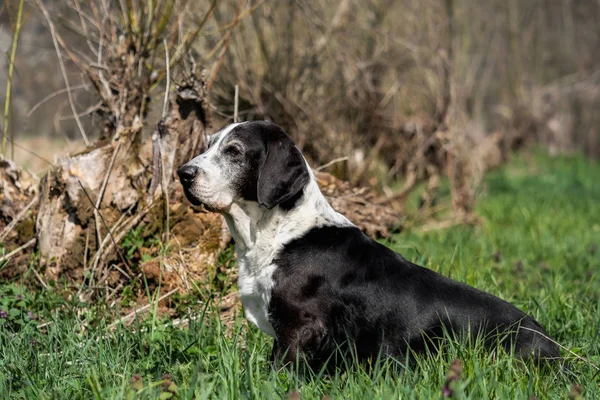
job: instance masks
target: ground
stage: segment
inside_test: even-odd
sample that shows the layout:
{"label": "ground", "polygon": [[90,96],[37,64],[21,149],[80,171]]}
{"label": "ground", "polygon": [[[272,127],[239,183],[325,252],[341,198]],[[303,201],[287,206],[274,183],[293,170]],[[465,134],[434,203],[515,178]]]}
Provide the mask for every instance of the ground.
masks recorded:
{"label": "ground", "polygon": [[[372,371],[351,365],[349,372],[327,377],[297,375],[291,372],[272,370],[268,361],[271,341],[237,315],[233,329],[223,326],[212,306],[203,307],[194,296],[176,297],[180,311],[179,318],[162,319],[154,312],[130,325],[112,324],[118,304],[80,304],[65,289],[31,292],[14,282],[3,283],[0,290],[0,394],[15,398],[286,398],[319,399],[325,396],[333,398],[439,398],[445,395],[461,398],[566,398],[578,391],[587,399],[600,398],[600,264],[600,165],[575,157],[552,158],[538,155],[517,157],[505,167],[489,175],[477,211],[482,223],[475,227],[459,226],[427,233],[407,230],[385,243],[413,261],[506,299],[533,315],[564,348],[562,354],[571,360],[570,374],[521,363],[504,354],[488,354],[475,343],[465,348],[452,343],[438,356],[419,356],[414,366],[404,369],[396,362],[377,364]],[[457,379],[446,385],[448,370]]]}

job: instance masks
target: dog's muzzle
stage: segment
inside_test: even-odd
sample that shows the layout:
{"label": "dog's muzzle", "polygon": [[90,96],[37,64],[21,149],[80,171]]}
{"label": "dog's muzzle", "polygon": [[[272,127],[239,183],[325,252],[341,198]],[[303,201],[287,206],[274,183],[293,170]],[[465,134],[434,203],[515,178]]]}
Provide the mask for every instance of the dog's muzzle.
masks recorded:
{"label": "dog's muzzle", "polygon": [[184,191],[185,195],[192,205],[199,206],[203,203],[191,192],[194,181],[200,169],[196,166],[190,165],[184,165],[178,169],[177,172]]}
{"label": "dog's muzzle", "polygon": [[197,166],[189,165],[184,165],[177,170],[177,171],[181,184],[185,187],[190,187],[198,173],[199,169]]}

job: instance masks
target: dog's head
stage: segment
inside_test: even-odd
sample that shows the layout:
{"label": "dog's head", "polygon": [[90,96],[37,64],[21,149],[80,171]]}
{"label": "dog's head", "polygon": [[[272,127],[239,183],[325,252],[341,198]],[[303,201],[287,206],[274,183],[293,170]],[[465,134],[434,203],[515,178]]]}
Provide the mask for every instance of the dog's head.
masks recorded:
{"label": "dog's head", "polygon": [[256,121],[230,125],[209,137],[207,150],[179,168],[177,172],[187,197],[193,205],[204,204],[206,208],[212,211],[226,212],[233,202],[243,200],[256,202],[269,209],[297,195],[310,179],[306,161],[289,136],[277,125],[264,121]]}

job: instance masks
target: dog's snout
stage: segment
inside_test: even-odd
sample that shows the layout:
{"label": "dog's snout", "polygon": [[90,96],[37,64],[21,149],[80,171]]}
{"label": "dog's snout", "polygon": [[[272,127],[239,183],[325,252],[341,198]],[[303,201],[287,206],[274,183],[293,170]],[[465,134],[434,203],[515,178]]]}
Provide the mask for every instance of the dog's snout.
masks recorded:
{"label": "dog's snout", "polygon": [[182,183],[190,183],[196,176],[199,170],[200,169],[196,166],[190,165],[184,165],[177,170],[177,173]]}

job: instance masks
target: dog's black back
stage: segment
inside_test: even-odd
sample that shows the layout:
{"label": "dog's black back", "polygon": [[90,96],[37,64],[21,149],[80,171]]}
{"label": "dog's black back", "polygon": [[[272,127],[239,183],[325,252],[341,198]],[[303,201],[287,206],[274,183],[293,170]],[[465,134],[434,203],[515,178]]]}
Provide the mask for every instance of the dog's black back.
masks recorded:
{"label": "dog's black back", "polygon": [[359,359],[379,356],[404,356],[408,349],[422,351],[444,335],[444,330],[459,335],[482,335],[489,346],[499,343],[499,336],[504,336],[503,347],[521,357],[556,358],[560,356],[557,346],[547,338],[545,331],[534,319],[507,302],[489,294],[452,280],[426,268],[411,263],[398,254],[364,235],[357,227],[316,227],[302,237],[291,242],[282,249],[274,261],[278,267],[273,277],[275,282],[269,307],[269,315],[278,339],[288,344],[287,348],[277,347],[275,357],[282,357],[285,353],[287,361],[292,361],[298,348],[312,365],[317,367],[344,343],[351,343]]}

